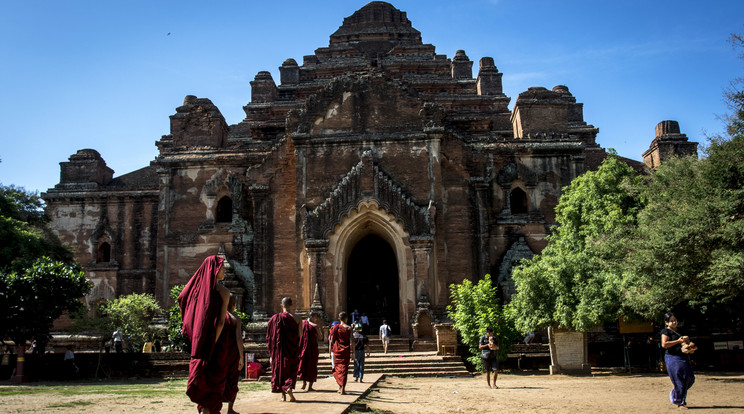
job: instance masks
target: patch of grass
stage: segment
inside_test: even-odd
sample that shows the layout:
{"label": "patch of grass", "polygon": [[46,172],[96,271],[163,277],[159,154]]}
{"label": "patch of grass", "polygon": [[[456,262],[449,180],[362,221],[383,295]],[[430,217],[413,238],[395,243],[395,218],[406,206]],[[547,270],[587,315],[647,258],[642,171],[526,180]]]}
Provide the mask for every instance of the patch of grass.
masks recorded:
{"label": "patch of grass", "polygon": [[[93,382],[72,384],[20,386],[0,386],[0,396],[6,396],[36,394],[54,394],[71,397],[85,395],[108,395],[124,399],[131,398],[150,398],[154,399],[175,396],[185,395],[186,385],[187,380],[183,379],[156,381],[145,381],[138,383],[124,383],[120,382],[108,383]],[[270,386],[269,382],[241,382],[239,385],[241,392],[248,392],[269,390]]]}
{"label": "patch of grass", "polygon": [[71,401],[73,402],[62,403],[52,404],[47,406],[47,408],[68,408],[86,406],[94,404],[93,402],[89,401]]}
{"label": "patch of grass", "polygon": [[270,382],[240,382],[239,385],[240,392],[247,391],[245,392],[260,391],[270,390]]}
{"label": "patch of grass", "polygon": [[31,387],[0,387],[0,396],[24,395],[33,394],[37,394],[42,393],[47,391],[43,389],[38,389]]}

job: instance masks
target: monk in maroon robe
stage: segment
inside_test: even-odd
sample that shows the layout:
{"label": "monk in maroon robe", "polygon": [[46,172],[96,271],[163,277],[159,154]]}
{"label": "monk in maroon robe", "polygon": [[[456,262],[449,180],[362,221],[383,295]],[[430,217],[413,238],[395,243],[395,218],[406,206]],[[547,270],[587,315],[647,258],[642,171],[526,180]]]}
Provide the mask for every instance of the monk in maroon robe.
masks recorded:
{"label": "monk in maroon robe", "polygon": [[282,312],[272,316],[268,323],[266,336],[267,344],[271,360],[272,377],[271,382],[271,389],[273,393],[282,393],[282,401],[286,401],[286,395],[290,397],[289,401],[296,401],[292,392],[295,386],[299,361],[299,339],[302,331],[299,318],[291,313],[292,301],[290,297],[284,297],[281,302]]}
{"label": "monk in maroon robe", "polygon": [[334,363],[333,374],[339,387],[338,394],[345,394],[345,389],[350,361],[350,357],[354,350],[354,343],[351,339],[352,333],[352,329],[347,323],[348,316],[346,312],[339,313],[339,324],[332,326],[330,333],[330,347]]}
{"label": "monk in maroon robe", "polygon": [[316,312],[311,312],[307,320],[302,322],[302,333],[299,345],[299,361],[298,376],[303,382],[301,389],[305,390],[308,382],[309,384],[307,391],[313,391],[312,384],[317,381],[318,371],[318,360],[319,356],[318,339],[323,337],[322,330],[320,326],[321,320],[320,314]]}
{"label": "monk in maroon robe", "polygon": [[229,299],[228,308],[228,312],[226,318],[224,331],[226,332],[226,360],[228,368],[225,390],[223,401],[228,402],[227,414],[239,414],[233,408],[236,397],[239,390],[238,385],[240,378],[240,373],[243,368],[243,346],[241,320],[233,313],[236,307],[236,300],[235,296],[231,294]]}
{"label": "monk in maroon robe", "polygon": [[217,256],[208,256],[183,289],[178,299],[183,321],[182,330],[190,345],[190,355],[189,376],[186,393],[197,406],[198,411],[207,414],[219,414],[221,410],[227,372],[227,365],[225,360],[226,346],[224,327],[229,297],[229,290],[217,282],[224,279],[225,273],[224,259]]}

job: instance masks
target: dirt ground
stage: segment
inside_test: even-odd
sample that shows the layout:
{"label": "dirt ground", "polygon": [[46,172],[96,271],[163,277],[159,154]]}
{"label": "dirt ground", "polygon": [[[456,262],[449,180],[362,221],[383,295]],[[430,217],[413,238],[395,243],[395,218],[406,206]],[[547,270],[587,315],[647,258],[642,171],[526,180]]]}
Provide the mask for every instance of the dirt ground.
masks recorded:
{"label": "dirt ground", "polygon": [[[488,389],[483,374],[472,378],[408,378],[390,377],[380,380],[359,403],[366,404],[368,412],[387,413],[472,413],[484,410],[501,413],[577,413],[582,412],[605,413],[630,413],[679,411],[667,401],[671,383],[667,376],[659,374],[630,375],[554,376],[539,374],[512,374],[500,375],[498,381],[499,389]],[[184,394],[185,381],[154,382],[134,381],[120,383],[86,384],[63,383],[22,386],[1,385],[0,390],[0,411],[4,413],[30,413],[35,412],[109,414],[150,412],[155,413],[193,413],[196,409]],[[699,412],[725,413],[744,412],[744,374],[721,374],[699,373],[688,397],[688,405]],[[245,407],[268,397],[276,399],[269,391],[266,383],[253,384],[241,388],[237,403]],[[287,412],[307,412],[308,404],[287,404]],[[330,391],[327,398],[334,398]]]}
{"label": "dirt ground", "polygon": [[[489,389],[484,374],[472,378],[442,379],[422,378],[383,378],[361,402],[374,412],[403,414],[408,413],[472,413],[480,411],[503,413],[621,413],[674,412],[681,411],[669,402],[669,393],[672,387],[668,376],[660,374],[573,376],[538,374],[529,375],[517,374],[499,375],[497,384],[500,389]],[[688,395],[688,406],[698,412],[731,413],[744,413],[744,374],[697,374],[695,383]]]}

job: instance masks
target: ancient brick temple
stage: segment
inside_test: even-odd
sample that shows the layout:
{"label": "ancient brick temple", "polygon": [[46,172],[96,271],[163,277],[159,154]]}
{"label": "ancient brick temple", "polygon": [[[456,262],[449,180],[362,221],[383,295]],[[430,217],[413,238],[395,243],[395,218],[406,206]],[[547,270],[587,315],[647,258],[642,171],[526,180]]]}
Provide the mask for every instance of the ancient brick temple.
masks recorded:
{"label": "ancient brick temple", "polygon": [[[473,62],[461,49],[451,59],[423,41],[405,13],[385,2],[371,2],[347,18],[331,36],[329,44],[304,57],[301,65],[291,58],[282,63],[278,85],[268,71],[256,74],[244,121],[230,126],[210,99],[187,96],[171,118],[171,131],[156,143],[160,153],[150,165],[116,178],[96,150],[82,149],[61,164],[61,182],[44,194],[55,231],[72,246],[95,286],[88,299],[93,301],[135,292],[151,292],[165,304],[172,286],[185,283],[206,255],[223,253],[233,266],[226,284],[240,296],[240,306],[258,319],[276,312],[282,296],[293,296],[300,310],[319,309],[330,315],[356,308],[370,316],[374,325],[385,317],[400,334],[429,335],[431,322],[444,316],[450,284],[491,274],[506,299],[512,292],[511,265],[543,249],[562,187],[588,169],[595,168],[607,154],[595,141],[598,129],[584,121],[582,107],[566,86],[533,87],[518,95],[513,110],[507,109],[511,99],[502,92],[502,75],[491,57],[481,57],[474,73]],[[696,144],[688,141],[674,121],[666,121],[659,126],[654,144],[645,155],[651,168],[673,153],[695,153]],[[639,169],[644,163],[626,160]]]}

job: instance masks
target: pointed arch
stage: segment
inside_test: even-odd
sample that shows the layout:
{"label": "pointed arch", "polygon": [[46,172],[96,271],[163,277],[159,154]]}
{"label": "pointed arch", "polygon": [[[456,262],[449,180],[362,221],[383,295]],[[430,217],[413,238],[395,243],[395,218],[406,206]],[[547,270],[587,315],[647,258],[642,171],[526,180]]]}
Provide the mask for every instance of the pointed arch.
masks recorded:
{"label": "pointed arch", "polygon": [[347,283],[346,276],[348,268],[348,260],[356,244],[370,234],[376,235],[390,245],[395,255],[398,275],[399,303],[399,318],[401,334],[406,335],[409,329],[408,323],[412,317],[415,303],[415,284],[413,278],[413,269],[409,264],[413,261],[408,232],[403,227],[400,221],[383,209],[373,200],[366,200],[359,203],[343,220],[329,237],[328,257],[329,271],[329,276],[325,282],[327,308],[334,314],[345,309],[347,297]]}

